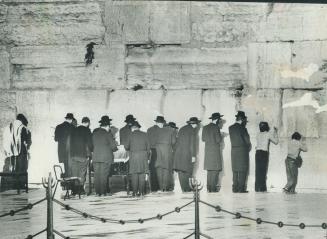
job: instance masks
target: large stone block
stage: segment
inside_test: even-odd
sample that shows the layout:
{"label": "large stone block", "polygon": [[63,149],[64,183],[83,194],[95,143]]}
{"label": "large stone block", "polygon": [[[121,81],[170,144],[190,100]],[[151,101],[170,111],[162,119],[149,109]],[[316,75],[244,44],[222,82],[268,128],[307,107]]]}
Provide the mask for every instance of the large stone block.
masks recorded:
{"label": "large stone block", "polygon": [[4,89],[8,89],[10,86],[10,66],[9,57],[10,57],[8,53],[5,49],[1,49],[0,47],[0,76],[1,74],[0,81],[0,88]]}
{"label": "large stone block", "polygon": [[319,100],[321,97],[321,92],[313,92],[302,90],[284,90],[283,93],[282,105],[283,109],[281,114],[282,116],[282,121],[283,129],[282,133],[284,137],[289,137],[296,131],[297,131],[306,137],[313,137],[315,138],[319,136],[319,131],[318,116],[316,111],[319,107]]}
{"label": "large stone block", "polygon": [[124,121],[127,114],[133,114],[137,119],[142,126],[141,130],[145,131],[154,124],[154,120],[157,115],[163,115],[163,91],[161,90],[149,91],[151,90],[140,90],[136,91],[124,90],[119,90],[110,93],[108,101],[108,112],[109,116],[113,118],[113,125],[120,128],[125,125]]}
{"label": "large stone block", "polygon": [[181,2],[151,2],[153,3],[139,1],[135,2],[131,1],[125,2],[121,2],[107,1],[105,4],[105,23],[107,27],[106,39],[108,42],[113,41],[122,41],[131,44],[138,44],[147,43],[150,41],[160,44],[170,43],[169,44],[190,42],[190,36],[189,3]]}
{"label": "large stone block", "polygon": [[193,48],[171,47],[163,47],[146,49],[138,48],[130,48],[126,59],[127,69],[127,78],[128,88],[138,84],[150,89],[157,89],[161,86],[168,89],[182,89],[215,88],[222,89],[235,88],[239,87],[246,82],[247,74],[247,69],[246,65],[247,59],[245,48],[229,48],[225,49],[221,48],[215,49],[205,48],[197,49]]}
{"label": "large stone block", "polygon": [[310,6],[303,4],[299,4],[297,7],[296,4],[290,5],[276,4],[273,8],[271,13],[267,17],[265,21],[261,21],[259,34],[258,35],[260,41],[293,41],[316,40],[322,40],[326,39],[327,35],[327,30],[326,30],[320,26],[326,24],[327,20],[326,14],[327,10],[326,6],[317,4],[317,5]]}
{"label": "large stone block", "polygon": [[69,88],[74,89],[87,88],[91,89],[114,88],[120,88],[124,86],[124,48],[121,46],[105,47],[107,46],[96,46],[94,50],[95,54],[95,59],[91,65],[85,67],[84,56],[86,52],[85,46],[70,46],[50,47],[41,47],[18,47],[12,48],[11,53],[12,57],[10,62],[14,65],[13,82],[14,87],[22,89],[28,88],[65,89]]}
{"label": "large stone block", "polygon": [[203,119],[203,114],[205,109],[201,102],[202,102],[202,94],[201,90],[168,90],[165,94],[164,99],[163,114],[168,121],[172,121],[176,122],[177,126],[180,127],[186,124],[186,122],[189,118],[194,116],[200,118],[198,119]]}
{"label": "large stone block", "polygon": [[265,15],[267,11],[267,4],[234,3],[203,3],[193,2],[191,15],[192,19],[192,39],[203,44],[211,44],[221,46],[241,46],[251,41],[255,40],[256,33],[259,27],[259,23]]}
{"label": "large stone block", "polygon": [[33,4],[19,4],[9,5],[6,19],[6,23],[2,24],[1,38],[3,43],[13,43],[16,45],[38,45],[42,44],[46,45],[75,44],[85,43],[90,41],[101,42],[104,37],[105,28],[102,23],[101,14],[101,9],[99,4],[95,2],[77,2],[73,3],[69,3],[59,4],[55,3]]}

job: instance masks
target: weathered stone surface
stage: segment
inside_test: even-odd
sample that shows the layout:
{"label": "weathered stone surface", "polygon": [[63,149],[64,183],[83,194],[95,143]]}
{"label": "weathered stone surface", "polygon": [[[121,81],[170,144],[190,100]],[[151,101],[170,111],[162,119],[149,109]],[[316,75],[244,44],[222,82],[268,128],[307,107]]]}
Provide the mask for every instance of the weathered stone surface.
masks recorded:
{"label": "weathered stone surface", "polygon": [[246,48],[213,49],[205,48],[199,49],[195,49],[176,47],[160,47],[158,48],[152,48],[148,49],[136,48],[129,49],[128,56],[126,59],[127,69],[127,82],[129,87],[139,84],[151,89],[152,88],[156,89],[162,86],[169,89],[181,89],[190,88],[194,89],[201,88],[212,88],[225,89],[239,87],[246,82],[247,75],[246,64]]}
{"label": "weathered stone surface", "polygon": [[191,14],[192,20],[192,39],[201,44],[209,44],[226,46],[241,46],[252,40],[255,40],[257,30],[259,27],[259,22],[264,18],[267,11],[267,4],[236,3],[204,3],[192,2],[192,10]]}
{"label": "weathered stone surface", "polygon": [[276,4],[272,10],[272,12],[267,16],[266,20],[261,22],[260,30],[258,35],[260,41],[293,41],[316,40],[323,40],[327,38],[327,30],[320,27],[326,24],[327,20],[326,14],[327,10],[326,6],[322,5],[309,6],[305,5],[296,6],[287,4]]}
{"label": "weathered stone surface", "polygon": [[292,44],[287,42],[285,43],[257,43],[249,44],[248,51],[249,80],[249,85],[255,88],[288,88],[292,87],[292,82],[287,78],[283,78],[281,75],[281,71],[286,68],[291,66],[291,62],[292,52],[291,50]]}
{"label": "weathered stone surface", "polygon": [[91,128],[95,128],[98,127],[98,122],[102,115],[108,114],[107,106],[108,94],[107,90],[70,90],[68,91],[55,91],[50,94],[52,94],[50,103],[51,105],[51,118],[53,122],[51,126],[54,126],[58,123],[64,120],[65,115],[69,112],[72,112],[80,125],[82,117],[86,116],[90,118],[91,124]]}
{"label": "weathered stone surface", "polygon": [[[282,98],[283,107],[281,115],[282,115],[282,123],[283,129],[282,133],[284,137],[289,137],[296,131],[297,131],[306,137],[313,137],[315,138],[319,136],[318,118],[316,112],[317,108],[314,106],[319,103],[317,102],[321,96],[318,92],[313,93],[309,91],[301,90],[284,90],[283,93],[283,100]],[[307,98],[312,98],[312,100],[303,98],[305,94],[310,94],[313,96]],[[291,106],[290,103],[294,103]]]}
{"label": "weathered stone surface", "polygon": [[101,42],[104,37],[105,28],[102,24],[101,11],[99,4],[95,2],[76,3],[58,4],[53,3],[35,4],[25,4],[11,5],[8,7],[8,11],[5,24],[4,22],[1,27],[1,43],[13,43],[17,45],[38,45],[42,44],[46,45],[50,44],[54,45],[67,44],[76,44],[90,42],[90,41]]}
{"label": "weathered stone surface", "polygon": [[0,49],[0,88],[4,89],[8,89],[10,86],[10,69],[9,56],[8,52],[4,49]]}
{"label": "weathered stone surface", "polygon": [[281,95],[282,91],[277,89],[278,90],[272,89],[263,89],[252,92],[246,96],[242,97],[239,109],[244,111],[248,117],[248,122],[247,126],[249,132],[254,139],[259,130],[258,126],[261,121],[265,121],[268,122],[271,128],[276,127],[281,131]]}
{"label": "weathered stone surface", "polygon": [[114,47],[96,46],[94,50],[95,54],[95,59],[91,65],[85,67],[84,56],[86,52],[84,46],[75,46],[45,47],[41,47],[21,47],[13,48],[11,52],[12,57],[11,62],[14,66],[13,81],[14,87],[23,89],[28,88],[64,89],[69,88],[73,89],[86,88],[96,89],[107,88],[119,88],[124,86],[124,48],[120,46]]}
{"label": "weathered stone surface", "polygon": [[181,127],[185,125],[187,120],[191,117],[197,117],[201,120],[203,118],[204,108],[201,104],[201,100],[202,96],[201,90],[168,90],[165,95],[164,98],[163,114],[168,121],[172,121],[176,122],[177,126]]}
{"label": "weathered stone surface", "polygon": [[175,44],[186,43],[190,41],[190,29],[191,31],[190,22],[190,3],[184,2],[160,2],[156,3],[152,2],[151,8],[150,23],[150,39],[156,43],[163,44],[167,43],[170,44],[177,43]]}
{"label": "weathered stone surface", "polygon": [[114,41],[122,41],[130,44],[137,43],[147,43],[150,41],[160,44],[169,43],[182,43],[189,42],[190,36],[189,3],[181,2],[151,2],[153,3],[139,1],[135,2],[117,2],[107,1],[105,4],[105,22],[107,29],[106,38],[107,42]]}
{"label": "weathered stone surface", "polygon": [[136,91],[124,90],[119,90],[110,93],[108,101],[108,113],[111,118],[113,118],[113,125],[120,128],[125,125],[124,121],[127,114],[133,114],[141,125],[142,126],[141,130],[146,131],[148,127],[152,126],[157,115],[163,115],[163,91],[159,90],[152,91],[148,90],[140,90]]}

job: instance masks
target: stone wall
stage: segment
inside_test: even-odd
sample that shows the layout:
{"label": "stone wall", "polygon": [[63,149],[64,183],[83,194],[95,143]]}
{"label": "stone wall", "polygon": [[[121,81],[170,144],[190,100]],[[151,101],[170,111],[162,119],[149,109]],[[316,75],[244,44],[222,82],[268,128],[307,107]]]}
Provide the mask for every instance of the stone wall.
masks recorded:
{"label": "stone wall", "polygon": [[[197,116],[207,123],[211,112],[219,111],[224,114],[227,121],[224,131],[233,123],[235,112],[241,108],[249,115],[249,130],[254,146],[258,122],[266,120],[279,129],[281,144],[271,147],[271,160],[268,182],[270,186],[280,188],[285,182],[284,162],[287,138],[296,130],[308,138],[309,152],[304,154],[304,165],[301,171],[299,188],[327,188],[327,165],[324,159],[327,141],[326,124],[327,97],[326,90],[327,29],[323,27],[327,21],[327,6],[296,4],[177,2],[77,0],[0,0],[0,123],[1,129],[11,121],[17,112],[23,112],[29,119],[33,137],[32,157],[30,165],[31,181],[38,182],[57,160],[56,145],[53,140],[54,127],[61,122],[66,112],[73,112],[79,120],[86,115],[90,117],[94,128],[102,114],[109,114],[114,120],[114,125],[121,128],[125,114],[134,113],[145,129],[153,124],[155,116],[160,114],[182,126],[190,116]],[[222,183],[229,186],[231,177],[229,140],[227,137],[225,151],[225,176]],[[84,62],[85,45],[95,41],[95,60],[87,67]],[[251,154],[250,190],[253,186],[254,150]],[[203,144],[200,149],[200,169],[203,159]],[[198,176],[204,178],[203,172],[199,169]]]}

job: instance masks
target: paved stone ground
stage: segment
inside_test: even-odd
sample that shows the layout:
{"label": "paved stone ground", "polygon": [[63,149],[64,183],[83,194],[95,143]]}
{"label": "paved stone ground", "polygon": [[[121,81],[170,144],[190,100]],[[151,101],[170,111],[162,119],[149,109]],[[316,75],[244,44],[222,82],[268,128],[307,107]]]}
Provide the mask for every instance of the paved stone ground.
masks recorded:
{"label": "paved stone ground", "polygon": [[[327,194],[319,192],[307,192],[294,195],[287,195],[279,192],[238,194],[234,194],[224,191],[220,193],[208,194],[202,191],[201,199],[215,205],[220,204],[224,209],[241,212],[243,216],[257,217],[278,222],[316,224],[321,225],[322,222],[327,222],[326,212],[327,206]],[[65,210],[56,205],[54,211],[54,219],[55,229],[72,238],[82,239],[87,238],[142,238],[146,239],[155,238],[174,238],[179,239],[183,238],[192,232],[194,225],[194,205],[192,204],[178,213],[174,213],[160,220],[147,221],[142,224],[136,223],[122,225],[118,224],[104,223],[79,216],[70,211]],[[192,200],[193,194],[169,193],[159,193],[151,194],[142,199],[129,198],[122,192],[107,197],[85,196],[80,200],[75,198],[64,202],[74,207],[95,215],[110,218],[127,220],[155,216],[159,213],[167,212]],[[326,231],[321,228],[306,228],[302,230],[297,227],[279,228],[275,225],[264,224],[258,225],[254,222],[243,219],[237,219],[231,215],[217,212],[211,208],[201,205],[200,209],[201,231],[214,238],[294,238],[298,239],[305,238],[326,238]],[[20,213],[12,217],[0,218],[0,239],[20,239],[46,228],[46,204],[42,203],[31,210]],[[16,209],[30,202],[34,202],[42,198],[45,194],[44,189],[35,189],[26,194],[16,195],[14,191],[8,191],[0,194],[0,214],[12,209]],[[37,238],[46,238],[44,233]],[[59,197],[60,191],[56,196],[62,201]]]}

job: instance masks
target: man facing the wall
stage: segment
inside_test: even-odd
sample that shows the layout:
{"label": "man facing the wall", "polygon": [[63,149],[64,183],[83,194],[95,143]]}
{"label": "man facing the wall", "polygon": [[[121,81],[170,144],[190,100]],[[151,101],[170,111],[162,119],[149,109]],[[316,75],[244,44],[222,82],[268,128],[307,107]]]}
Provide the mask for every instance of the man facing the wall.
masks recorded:
{"label": "man facing the wall", "polygon": [[219,113],[213,113],[210,118],[212,122],[207,125],[203,127],[202,136],[202,140],[205,144],[205,149],[204,168],[207,172],[207,192],[219,192],[220,188],[218,184],[219,178],[219,174],[222,169],[222,162],[221,145],[223,138],[221,134],[219,126],[219,122],[223,116]]}
{"label": "man facing the wall", "polygon": [[72,164],[72,176],[81,178],[81,182],[82,192],[84,192],[84,185],[86,178],[87,168],[88,164],[88,160],[91,156],[91,152],[93,151],[92,134],[89,128],[90,124],[90,121],[88,117],[83,117],[82,121],[82,125],[78,126],[78,127],[73,129],[70,139],[71,140],[70,145]]}
{"label": "man facing the wall", "polygon": [[69,177],[70,176],[69,167],[69,155],[70,151],[68,145],[69,145],[68,140],[74,127],[72,124],[74,117],[75,116],[71,113],[67,113],[65,120],[62,124],[57,125],[55,131],[55,136],[54,138],[57,143],[58,141],[58,155],[59,163],[63,163],[64,165],[65,177]]}
{"label": "man facing the wall", "polygon": [[248,132],[246,128],[247,118],[243,111],[238,111],[236,116],[236,121],[233,125],[229,127],[229,131],[231,143],[231,154],[233,177],[233,184],[232,189],[234,193],[247,193],[246,188],[246,183],[248,174],[249,166],[249,153],[251,149],[251,145],[250,138]]}

